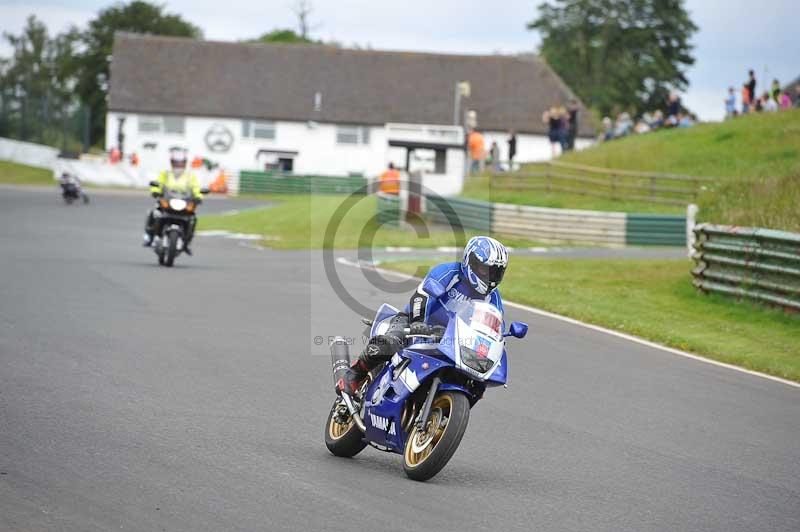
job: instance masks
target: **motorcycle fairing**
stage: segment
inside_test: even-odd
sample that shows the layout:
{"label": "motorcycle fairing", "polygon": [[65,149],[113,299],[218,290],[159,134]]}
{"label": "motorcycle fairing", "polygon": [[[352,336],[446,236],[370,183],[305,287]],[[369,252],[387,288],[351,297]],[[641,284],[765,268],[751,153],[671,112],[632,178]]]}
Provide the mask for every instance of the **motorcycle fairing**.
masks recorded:
{"label": "motorcycle fairing", "polygon": [[[363,418],[366,427],[365,440],[397,452],[402,452],[407,436],[401,427],[403,410],[407,400],[416,389],[436,372],[445,367],[452,367],[452,364],[448,361],[427,356],[407,349],[393,358],[370,385],[365,395],[364,414]],[[404,359],[410,359],[408,366],[394,380],[393,372]],[[423,365],[427,366],[424,370]]]}

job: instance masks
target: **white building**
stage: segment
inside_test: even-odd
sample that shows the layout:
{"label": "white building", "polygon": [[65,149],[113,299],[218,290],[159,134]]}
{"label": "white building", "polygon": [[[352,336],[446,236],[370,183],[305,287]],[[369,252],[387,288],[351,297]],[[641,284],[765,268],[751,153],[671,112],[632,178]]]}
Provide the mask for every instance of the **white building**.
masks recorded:
{"label": "white building", "polygon": [[[233,172],[277,167],[299,174],[376,176],[391,162],[402,169],[422,172],[437,183],[434,188],[443,193],[458,193],[464,171],[464,132],[454,124],[454,92],[458,81],[470,81],[471,95],[462,99],[458,115],[473,109],[489,150],[492,140],[499,143],[502,159],[508,158],[508,130],[517,131],[517,161],[546,160],[552,151],[540,116],[552,104],[563,104],[574,96],[546,64],[534,56],[477,56],[353,50],[319,46],[231,43],[117,33],[113,49],[106,134],[106,148],[121,147],[126,154],[136,152],[145,170],[165,168],[171,146],[187,147],[191,157],[204,157]],[[583,123],[579,134],[588,138],[593,130]]]}

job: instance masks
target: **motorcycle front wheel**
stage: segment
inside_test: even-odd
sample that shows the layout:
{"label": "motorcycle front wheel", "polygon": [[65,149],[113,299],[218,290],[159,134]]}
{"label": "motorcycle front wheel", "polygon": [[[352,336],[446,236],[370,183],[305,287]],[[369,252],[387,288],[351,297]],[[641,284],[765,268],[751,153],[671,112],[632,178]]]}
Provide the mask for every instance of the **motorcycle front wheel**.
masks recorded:
{"label": "motorcycle front wheel", "polygon": [[466,430],[469,421],[470,405],[466,396],[462,393],[448,391],[437,394],[433,402],[428,422],[422,430],[415,425],[407,439],[403,455],[403,465],[406,475],[413,480],[425,481],[436,475],[449,461],[457,449]]}
{"label": "motorcycle front wheel", "polygon": [[342,406],[338,398],[334,403],[328,416],[325,431],[325,442],[328,449],[333,455],[341,457],[353,457],[366,447],[367,444],[363,441],[363,435],[350,415],[344,423],[339,418],[338,412]]}
{"label": "motorcycle front wheel", "polygon": [[177,253],[177,247],[178,233],[174,230],[169,232],[167,237],[168,241],[167,246],[165,253],[166,255],[164,265],[168,267],[172,267]]}

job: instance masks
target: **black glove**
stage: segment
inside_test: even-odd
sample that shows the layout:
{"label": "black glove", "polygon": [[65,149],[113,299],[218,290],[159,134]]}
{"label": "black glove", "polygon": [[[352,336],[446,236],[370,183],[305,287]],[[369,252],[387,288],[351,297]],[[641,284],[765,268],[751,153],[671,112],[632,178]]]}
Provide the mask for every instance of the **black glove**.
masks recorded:
{"label": "black glove", "polygon": [[151,192],[151,195],[153,198],[157,198],[161,195],[157,192]]}
{"label": "black glove", "polygon": [[410,333],[408,334],[415,335],[427,335],[431,334],[430,328],[426,323],[422,322],[415,322],[410,325]]}
{"label": "black glove", "polygon": [[434,325],[430,327],[431,331],[431,334],[437,337],[443,337],[445,333],[446,329],[446,327],[444,326],[438,325]]}
{"label": "black glove", "polygon": [[202,203],[202,198],[200,197],[196,198],[194,198],[194,201],[196,205],[198,205]]}

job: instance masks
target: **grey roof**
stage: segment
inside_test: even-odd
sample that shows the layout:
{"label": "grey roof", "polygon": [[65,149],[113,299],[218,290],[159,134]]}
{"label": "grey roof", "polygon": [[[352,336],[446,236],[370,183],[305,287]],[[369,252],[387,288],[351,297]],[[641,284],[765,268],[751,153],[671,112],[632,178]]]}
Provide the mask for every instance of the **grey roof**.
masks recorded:
{"label": "grey roof", "polygon": [[[118,33],[115,37],[111,67],[109,109],[113,111],[166,114],[381,125],[388,122],[441,124],[452,124],[454,83],[460,80],[470,80],[472,95],[464,101],[467,108],[477,110],[479,129],[545,133],[541,118],[543,111],[554,104],[564,104],[574,95],[544,61],[535,56],[459,55],[344,49],[330,46],[235,43]],[[593,135],[593,130],[587,122],[588,113],[582,112],[580,135]],[[321,110],[313,109],[316,92],[322,93]]]}

